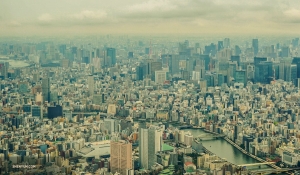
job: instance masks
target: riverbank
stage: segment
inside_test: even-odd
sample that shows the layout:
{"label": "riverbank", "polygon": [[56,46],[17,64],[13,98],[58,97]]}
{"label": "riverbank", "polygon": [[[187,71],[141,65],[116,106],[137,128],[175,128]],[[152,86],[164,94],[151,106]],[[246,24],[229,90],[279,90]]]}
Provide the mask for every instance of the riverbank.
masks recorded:
{"label": "riverbank", "polygon": [[[236,148],[241,152],[246,155],[249,156],[254,159],[262,163],[268,163],[268,161],[262,159],[250,153],[243,149],[238,145],[231,140],[227,137],[224,137],[224,140]],[[281,169],[281,168],[273,164],[267,164],[267,166],[268,166],[275,169]],[[205,129],[203,129],[203,131],[214,135],[218,135],[219,134]]]}

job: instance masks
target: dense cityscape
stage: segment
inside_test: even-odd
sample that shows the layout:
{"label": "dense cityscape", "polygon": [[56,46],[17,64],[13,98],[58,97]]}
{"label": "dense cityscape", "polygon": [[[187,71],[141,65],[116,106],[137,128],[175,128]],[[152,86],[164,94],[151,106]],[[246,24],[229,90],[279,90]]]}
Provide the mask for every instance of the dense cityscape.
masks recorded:
{"label": "dense cityscape", "polygon": [[280,39],[256,38],[252,39],[224,38],[200,38],[194,37],[183,39],[154,36],[150,37],[133,37],[126,35],[106,35],[93,37],[65,39],[47,38],[3,38],[0,43],[0,116],[1,145],[0,150],[0,169],[2,174],[97,174],[101,175],[112,174],[130,175],[139,174],[211,174],[218,175],[245,174],[296,173],[300,166],[299,98],[300,76],[299,37]]}

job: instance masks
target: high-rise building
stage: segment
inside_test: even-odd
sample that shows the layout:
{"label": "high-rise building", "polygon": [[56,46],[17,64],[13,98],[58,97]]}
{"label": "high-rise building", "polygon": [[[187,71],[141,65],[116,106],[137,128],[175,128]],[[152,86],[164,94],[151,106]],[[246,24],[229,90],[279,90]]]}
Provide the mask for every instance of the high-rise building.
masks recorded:
{"label": "high-rise building", "polygon": [[285,79],[283,80],[288,81],[292,81],[296,86],[297,72],[297,65],[295,64],[285,64]]}
{"label": "high-rise building", "polygon": [[224,48],[223,43],[223,41],[218,41],[218,51],[222,50]]}
{"label": "high-rise building", "polygon": [[167,81],[167,75],[166,71],[155,71],[155,83],[159,84],[163,84],[165,81],[166,79]]}
{"label": "high-rise building", "polygon": [[169,61],[169,69],[172,75],[177,74],[180,72],[179,65],[179,55],[172,55],[171,59]]}
{"label": "high-rise building", "polygon": [[239,67],[240,65],[240,56],[238,55],[232,55],[230,59],[232,61],[236,61]]}
{"label": "high-rise building", "polygon": [[156,157],[156,153],[159,151],[161,151],[162,145],[162,132],[153,127],[148,128],[150,129],[138,128],[140,129],[139,136],[139,152],[140,162],[141,168],[145,169],[149,169],[155,164],[157,159]]}
{"label": "high-rise building", "polygon": [[126,174],[126,171],[129,169],[133,169],[132,156],[132,144],[125,141],[111,141],[110,146],[111,151],[110,152],[110,165],[111,171],[113,174],[117,172],[121,174]]}
{"label": "high-rise building", "polygon": [[43,78],[42,81],[42,88],[43,102],[48,101],[46,102],[50,102],[50,78]]}
{"label": "high-rise building", "polygon": [[149,68],[148,66],[149,70],[149,74],[151,75],[151,79],[154,80],[155,80],[155,72],[157,71],[161,71],[162,69],[162,62],[160,61],[154,61],[149,63]]}
{"label": "high-rise building", "polygon": [[48,119],[52,119],[58,117],[62,117],[63,115],[63,111],[62,106],[58,105],[54,106],[49,106],[48,109]]}
{"label": "high-rise building", "polygon": [[290,53],[290,48],[287,46],[281,48],[280,57],[289,57]]}
{"label": "high-rise building", "polygon": [[8,62],[3,62],[1,63],[0,64],[0,76],[2,76],[5,80],[8,76],[8,72],[9,64]]}
{"label": "high-rise building", "polygon": [[265,83],[269,83],[271,79],[273,79],[274,72],[273,67],[273,62],[267,61],[262,61],[264,62],[260,62],[256,67],[255,65],[255,78],[254,76],[255,82]]}
{"label": "high-rise building", "polygon": [[236,44],[235,48],[234,52],[235,50],[235,55],[240,55],[241,54],[241,50],[239,46],[237,45]]}
{"label": "high-rise building", "polygon": [[41,119],[43,118],[43,113],[42,106],[36,105],[32,105],[31,108],[31,113],[32,117],[37,117]]}
{"label": "high-rise building", "polygon": [[299,44],[299,38],[294,38],[292,41],[292,43],[293,47],[297,47]]}
{"label": "high-rise building", "polygon": [[89,94],[91,97],[94,93],[94,87],[95,87],[94,83],[94,79],[93,75],[89,75],[88,78],[88,86]]}
{"label": "high-rise building", "polygon": [[208,55],[200,55],[200,60],[203,60],[204,61],[205,69],[205,70],[209,70],[210,68],[210,56]]}
{"label": "high-rise building", "polygon": [[105,128],[108,132],[110,134],[114,132],[115,132],[116,129],[115,124],[115,120],[113,119],[105,118],[104,120],[104,124]]}
{"label": "high-rise building", "polygon": [[297,78],[300,78],[300,57],[294,57],[292,61],[292,64],[296,64],[297,66]]}
{"label": "high-rise building", "polygon": [[225,38],[224,41],[224,48],[230,48],[230,39],[229,38]]}
{"label": "high-rise building", "polygon": [[257,66],[260,62],[267,61],[267,58],[265,57],[254,57],[254,66]]}
{"label": "high-rise building", "polygon": [[114,48],[107,48],[107,52],[106,53],[107,55],[105,56],[110,57],[111,62],[110,63],[108,66],[112,66],[116,64],[116,49]]}
{"label": "high-rise building", "polygon": [[136,80],[143,80],[144,78],[144,71],[145,73],[144,69],[145,65],[141,63],[140,62],[140,66],[139,64],[136,68]]}
{"label": "high-rise building", "polygon": [[254,56],[256,56],[258,53],[259,46],[258,43],[258,39],[253,39],[252,42],[252,47],[254,52]]}
{"label": "high-rise building", "polygon": [[243,83],[244,85],[245,86],[247,82],[247,75],[245,70],[237,70],[235,73],[235,82]]}

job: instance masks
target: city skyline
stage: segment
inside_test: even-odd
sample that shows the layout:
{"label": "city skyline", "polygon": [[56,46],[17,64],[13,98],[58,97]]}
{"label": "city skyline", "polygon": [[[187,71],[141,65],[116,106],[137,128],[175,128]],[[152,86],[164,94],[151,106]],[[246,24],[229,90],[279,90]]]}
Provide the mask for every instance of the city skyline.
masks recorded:
{"label": "city skyline", "polygon": [[113,1],[107,2],[91,0],[88,3],[82,0],[70,1],[66,0],[62,1],[49,1],[37,2],[33,0],[25,1],[19,1],[13,0],[0,3],[0,17],[1,27],[0,36],[18,36],[23,35],[27,36],[38,35],[62,35],[67,34],[71,35],[84,34],[162,34],[166,33],[173,34],[188,34],[188,33],[201,34],[296,34],[299,26],[300,16],[299,4],[295,0],[287,2],[279,0],[275,1],[242,1],[232,0],[224,2],[219,0],[207,1],[178,1],[162,0],[164,1],[150,0],[141,2],[134,0],[126,1]]}

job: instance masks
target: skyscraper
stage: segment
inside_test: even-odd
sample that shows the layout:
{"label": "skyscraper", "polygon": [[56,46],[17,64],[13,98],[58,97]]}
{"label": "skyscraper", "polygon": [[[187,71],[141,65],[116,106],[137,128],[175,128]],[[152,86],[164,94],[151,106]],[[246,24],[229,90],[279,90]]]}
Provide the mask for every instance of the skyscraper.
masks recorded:
{"label": "skyscraper", "polygon": [[230,48],[230,39],[229,38],[225,38],[224,41],[224,46],[223,44],[224,48]]}
{"label": "skyscraper", "polygon": [[270,81],[273,77],[274,73],[273,68],[273,62],[268,61],[264,61],[262,62],[261,62],[257,65],[255,67],[255,82],[266,83],[270,83]]}
{"label": "skyscraper", "polygon": [[223,41],[218,41],[218,51],[222,50],[224,48],[223,43]]}
{"label": "skyscraper", "polygon": [[94,79],[93,75],[89,75],[88,78],[88,86],[89,94],[91,97],[94,93]]}
{"label": "skyscraper", "polygon": [[254,55],[255,57],[258,53],[259,46],[258,45],[258,39],[253,39],[252,41],[252,45],[254,53]]}
{"label": "skyscraper", "polygon": [[145,73],[144,69],[145,65],[141,63],[140,62],[140,66],[139,64],[136,68],[136,80],[143,80],[144,78],[144,71]]}
{"label": "skyscraper", "polygon": [[110,162],[111,172],[114,173],[118,172],[118,173],[122,174],[126,174],[126,170],[128,169],[132,169],[133,168],[132,157],[132,147],[131,143],[127,143],[126,141],[111,141],[110,146],[111,151],[110,152]]}
{"label": "skyscraper", "polygon": [[0,63],[0,75],[3,76],[4,79],[6,79],[8,75],[8,71],[9,63],[7,62],[4,62]]}
{"label": "skyscraper", "polygon": [[283,57],[289,57],[290,53],[290,48],[287,46],[281,48],[280,56]]}
{"label": "skyscraper", "polygon": [[166,79],[167,81],[166,71],[155,71],[155,83],[159,84],[163,84]]}
{"label": "skyscraper", "polygon": [[156,162],[156,156],[155,154],[159,151],[161,151],[162,143],[161,137],[162,135],[161,131],[160,131],[153,127],[148,128],[150,129],[138,128],[140,129],[139,136],[139,152],[140,162],[141,168],[148,169],[150,169]]}
{"label": "skyscraper", "polygon": [[245,70],[237,70],[235,73],[235,82],[243,83],[244,85],[245,86],[247,82],[247,75]]}
{"label": "skyscraper", "polygon": [[106,53],[107,55],[105,56],[110,57],[111,62],[110,63],[108,66],[112,66],[116,64],[116,49],[114,48],[107,48],[107,52]]}
{"label": "skyscraper", "polygon": [[43,78],[42,81],[42,88],[43,102],[47,101],[50,102],[50,78]]}
{"label": "skyscraper", "polygon": [[155,80],[155,72],[158,71],[162,70],[162,62],[160,61],[154,61],[150,63],[150,67],[149,74],[151,74],[152,81],[153,80]]}

